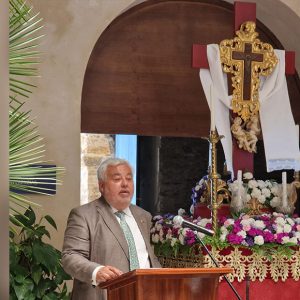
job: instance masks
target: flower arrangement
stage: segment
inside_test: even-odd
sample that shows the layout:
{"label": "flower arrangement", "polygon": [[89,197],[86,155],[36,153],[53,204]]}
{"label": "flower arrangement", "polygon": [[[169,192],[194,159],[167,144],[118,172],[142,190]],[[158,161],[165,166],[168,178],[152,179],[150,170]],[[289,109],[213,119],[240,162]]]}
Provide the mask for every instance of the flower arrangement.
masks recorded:
{"label": "flower arrangement", "polygon": [[[156,254],[166,256],[172,255],[177,256],[179,253],[183,255],[190,254],[198,254],[200,247],[199,237],[206,244],[221,249],[235,245],[249,248],[254,251],[260,251],[274,249],[278,251],[279,247],[285,254],[291,253],[291,246],[300,246],[300,217],[292,218],[282,214],[275,212],[271,214],[264,214],[252,217],[246,214],[241,214],[237,219],[224,217],[219,220],[219,229],[214,237],[203,236],[205,235],[177,225],[172,224],[173,215],[155,216],[153,219],[154,224],[151,230],[151,240],[154,245]],[[189,221],[208,229],[212,229],[211,219],[199,218],[193,220],[189,217]]]}
{"label": "flower arrangement", "polygon": [[[255,180],[252,173],[248,172],[243,174],[243,181],[240,193],[243,203],[239,203],[239,206],[247,206],[251,199],[257,199],[258,202],[264,206],[273,209],[279,207],[281,203],[280,194],[280,189],[279,185],[276,181],[272,180],[265,180],[267,181],[259,180]],[[239,186],[238,180],[233,181],[235,182],[228,183],[228,187],[232,195],[232,198],[237,195]]]}

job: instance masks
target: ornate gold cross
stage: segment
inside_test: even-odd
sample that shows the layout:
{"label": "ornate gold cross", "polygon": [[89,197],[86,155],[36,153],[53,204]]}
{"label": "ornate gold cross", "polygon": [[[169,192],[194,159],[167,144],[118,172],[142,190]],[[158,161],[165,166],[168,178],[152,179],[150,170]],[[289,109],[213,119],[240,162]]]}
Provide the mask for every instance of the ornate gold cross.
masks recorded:
{"label": "ornate gold cross", "polygon": [[255,30],[256,26],[254,22],[246,22],[241,25],[241,29],[236,32],[237,37],[231,40],[227,39],[222,41],[220,44],[220,56],[222,65],[224,72],[233,74],[232,79],[233,92],[232,105],[233,112],[237,113],[245,122],[252,116],[258,113],[259,109],[259,97],[258,93],[259,85],[259,75],[267,76],[271,74],[278,61],[272,46],[267,43],[263,43],[257,38],[258,34]]}

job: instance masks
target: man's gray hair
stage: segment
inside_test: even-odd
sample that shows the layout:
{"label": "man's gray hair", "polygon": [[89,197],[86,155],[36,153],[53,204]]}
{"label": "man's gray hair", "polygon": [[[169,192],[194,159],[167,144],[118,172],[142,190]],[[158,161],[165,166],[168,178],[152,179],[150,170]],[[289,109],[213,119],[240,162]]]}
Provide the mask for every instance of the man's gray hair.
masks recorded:
{"label": "man's gray hair", "polygon": [[97,170],[97,173],[98,181],[105,181],[106,179],[106,172],[108,167],[111,166],[124,165],[124,164],[129,166],[133,174],[133,169],[129,162],[127,160],[119,158],[111,157],[105,158],[107,159],[102,160]]}

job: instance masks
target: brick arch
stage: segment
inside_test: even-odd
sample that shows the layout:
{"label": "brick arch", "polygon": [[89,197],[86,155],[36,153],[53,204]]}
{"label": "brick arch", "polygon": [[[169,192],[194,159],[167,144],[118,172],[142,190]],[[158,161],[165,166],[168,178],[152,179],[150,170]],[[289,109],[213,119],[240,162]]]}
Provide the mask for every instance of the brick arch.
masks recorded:
{"label": "brick arch", "polygon": [[[176,0],[163,1],[159,0],[151,0],[135,6],[123,13],[112,22],[101,35],[97,41],[91,54],[85,74],[82,94],[81,117],[81,131],[93,133],[130,133],[145,135],[199,137],[207,134],[209,129],[209,111],[198,76],[198,70],[191,69],[191,49],[193,43],[209,44],[218,42],[233,35],[233,5],[222,1]],[[287,79],[296,123],[300,123],[300,91],[299,78],[297,74]],[[260,34],[261,40],[271,43],[275,48],[283,48],[272,32],[257,20],[257,30]]]}

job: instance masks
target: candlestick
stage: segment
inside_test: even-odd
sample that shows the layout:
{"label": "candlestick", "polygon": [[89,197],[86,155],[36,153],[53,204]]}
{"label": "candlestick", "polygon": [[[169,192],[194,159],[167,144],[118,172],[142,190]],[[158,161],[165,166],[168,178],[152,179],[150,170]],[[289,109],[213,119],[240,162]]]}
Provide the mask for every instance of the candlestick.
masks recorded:
{"label": "candlestick", "polygon": [[210,104],[211,116],[211,120],[210,129],[211,131],[215,131],[216,127],[215,122],[215,104],[214,93],[213,86],[211,83],[210,88]]}
{"label": "candlestick", "polygon": [[287,176],[286,172],[282,172],[282,207],[285,208],[287,207]]}
{"label": "candlestick", "polygon": [[242,205],[241,201],[242,185],[242,171],[240,170],[238,170],[237,175],[238,186],[238,190],[237,195],[238,199],[237,202],[238,200],[238,205],[242,206],[240,205]]}

